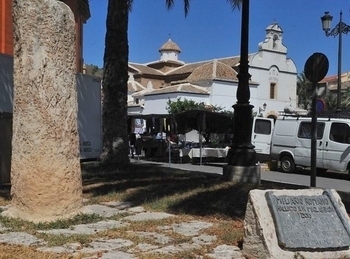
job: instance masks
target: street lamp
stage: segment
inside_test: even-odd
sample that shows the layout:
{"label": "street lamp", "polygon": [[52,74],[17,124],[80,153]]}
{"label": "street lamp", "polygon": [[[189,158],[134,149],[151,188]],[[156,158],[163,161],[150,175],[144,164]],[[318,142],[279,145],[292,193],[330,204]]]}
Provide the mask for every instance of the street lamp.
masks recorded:
{"label": "street lamp", "polygon": [[331,26],[331,22],[333,18],[334,17],[329,14],[329,12],[325,12],[325,15],[321,17],[322,25],[323,30],[325,31],[325,35],[328,37],[331,36],[335,36],[333,37],[339,36],[338,55],[338,66],[337,87],[337,112],[341,112],[341,69],[342,47],[342,33],[347,34],[350,30],[350,26],[346,25],[342,20],[342,11],[340,11],[340,20],[338,24],[332,29],[330,28]]}
{"label": "street lamp", "polygon": [[239,68],[237,94],[236,92],[237,102],[233,106],[234,110],[233,127],[233,143],[227,155],[227,164],[223,170],[223,178],[228,180],[252,182],[256,183],[257,179],[256,154],[254,147],[251,142],[252,122],[252,110],[254,106],[249,103],[250,97],[249,81],[251,76],[249,73],[248,47],[249,43],[249,0],[244,0],[242,3],[242,13],[241,34],[240,63]]}
{"label": "street lamp", "polygon": [[263,117],[261,116],[263,116],[262,112],[264,112],[266,110],[267,106],[267,105],[265,102],[262,106],[262,107],[263,108],[259,107],[259,116]]}

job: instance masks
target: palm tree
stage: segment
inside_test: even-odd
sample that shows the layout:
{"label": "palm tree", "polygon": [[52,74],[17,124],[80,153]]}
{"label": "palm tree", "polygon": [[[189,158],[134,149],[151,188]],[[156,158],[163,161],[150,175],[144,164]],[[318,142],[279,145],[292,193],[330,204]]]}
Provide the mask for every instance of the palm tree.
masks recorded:
{"label": "palm tree", "polygon": [[297,87],[298,103],[298,107],[302,108],[307,110],[310,103],[310,100],[312,96],[312,86],[311,82],[307,79],[304,72],[301,72],[297,77]]}
{"label": "palm tree", "polygon": [[342,91],[342,98],[341,102],[343,108],[344,106],[344,109],[349,109],[350,105],[350,88],[346,88],[346,89]]}
{"label": "palm tree", "polygon": [[110,165],[119,164],[124,164],[129,163],[128,152],[127,117],[127,91],[128,69],[128,54],[129,54],[127,33],[128,23],[128,14],[132,4],[132,0],[109,0],[108,5],[106,27],[105,47],[104,58],[104,66],[102,90],[102,105],[103,109],[102,113],[103,129],[103,151],[101,157],[103,162]]}
{"label": "palm tree", "polygon": [[337,105],[337,95],[336,93],[332,93],[332,92],[328,90],[325,96],[324,95],[325,106],[326,104],[326,109],[329,111],[336,111]]}
{"label": "palm tree", "polygon": [[[128,14],[131,9],[133,0],[109,0],[108,5],[106,28],[104,60],[104,65],[103,84],[102,88],[103,94],[103,113],[102,117],[103,123],[103,151],[101,157],[102,162],[109,165],[124,164],[129,163],[128,152],[127,112],[127,91],[128,69],[128,55],[129,51],[128,44]],[[232,9],[239,8],[243,0],[227,0]],[[190,0],[183,0],[185,17],[187,16],[190,6]],[[165,0],[166,8],[171,9],[174,5],[174,0]]]}

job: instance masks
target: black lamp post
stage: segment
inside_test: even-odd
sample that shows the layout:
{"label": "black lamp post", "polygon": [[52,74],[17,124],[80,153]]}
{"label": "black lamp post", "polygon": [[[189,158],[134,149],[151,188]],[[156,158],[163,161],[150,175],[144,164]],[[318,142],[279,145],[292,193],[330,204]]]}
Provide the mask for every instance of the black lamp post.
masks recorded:
{"label": "black lamp post", "polygon": [[241,37],[240,62],[238,75],[237,102],[233,105],[234,111],[234,130],[233,143],[227,156],[227,161],[228,165],[224,167],[223,174],[224,179],[231,180],[235,180],[238,174],[238,178],[249,178],[250,175],[254,173],[256,162],[256,153],[251,142],[252,122],[252,111],[253,105],[249,104],[250,97],[249,80],[251,76],[249,73],[248,49],[249,37],[249,0],[242,0],[242,14]]}
{"label": "black lamp post", "polygon": [[329,14],[329,12],[325,12],[325,15],[321,17],[322,25],[323,30],[325,31],[325,35],[328,37],[329,36],[335,36],[333,37],[339,36],[338,55],[338,65],[337,86],[337,112],[341,112],[341,70],[342,48],[342,33],[347,34],[350,30],[350,26],[346,25],[342,20],[342,11],[340,11],[340,20],[338,24],[332,29],[330,28],[331,26],[331,22],[333,18],[334,17]]}

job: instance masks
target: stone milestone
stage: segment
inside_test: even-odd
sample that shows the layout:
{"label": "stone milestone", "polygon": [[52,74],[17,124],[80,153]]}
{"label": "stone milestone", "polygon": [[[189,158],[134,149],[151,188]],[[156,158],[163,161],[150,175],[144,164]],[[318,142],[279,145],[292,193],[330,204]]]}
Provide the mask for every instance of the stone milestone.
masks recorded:
{"label": "stone milestone", "polygon": [[13,7],[14,25],[14,94],[11,184],[12,203],[10,209],[4,212],[5,216],[17,217],[34,222],[47,221],[70,217],[80,212],[82,205],[82,185],[79,156],[79,145],[77,121],[77,99],[75,69],[75,25],[74,16],[69,7],[60,1],[52,0],[28,0],[24,1],[14,1]]}
{"label": "stone milestone", "polygon": [[244,226],[245,234],[244,232],[243,253],[249,255],[253,255],[257,258],[300,258],[317,259],[336,258],[347,258],[350,254],[349,248],[350,244],[350,221],[344,206],[336,190],[308,189],[302,190],[254,190],[250,192],[247,207]]}
{"label": "stone milestone", "polygon": [[275,224],[279,246],[284,249],[289,250],[303,250],[308,251],[319,250],[337,250],[346,249],[350,246],[349,225],[345,216],[341,213],[331,192],[327,190],[321,195],[307,196],[293,196],[283,195],[277,196],[270,192],[266,193],[267,201]]}

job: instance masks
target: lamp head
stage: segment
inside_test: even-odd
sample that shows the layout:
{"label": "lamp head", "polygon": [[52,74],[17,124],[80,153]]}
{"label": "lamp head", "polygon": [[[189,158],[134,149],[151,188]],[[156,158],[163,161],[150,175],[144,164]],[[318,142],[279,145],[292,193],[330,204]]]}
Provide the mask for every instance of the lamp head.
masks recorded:
{"label": "lamp head", "polygon": [[263,109],[265,112],[267,105],[265,102],[263,105]]}
{"label": "lamp head", "polygon": [[334,17],[330,15],[328,11],[321,17],[322,24],[322,28],[326,33],[330,30],[331,26],[331,22],[333,18]]}

